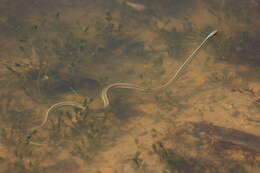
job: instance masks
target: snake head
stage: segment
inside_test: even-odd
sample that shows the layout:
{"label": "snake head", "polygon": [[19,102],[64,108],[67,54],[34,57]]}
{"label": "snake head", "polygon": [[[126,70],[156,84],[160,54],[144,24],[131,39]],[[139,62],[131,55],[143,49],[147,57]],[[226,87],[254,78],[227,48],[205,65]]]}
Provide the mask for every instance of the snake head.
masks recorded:
{"label": "snake head", "polygon": [[218,31],[219,30],[215,30],[213,31],[209,34],[207,38],[213,37]]}

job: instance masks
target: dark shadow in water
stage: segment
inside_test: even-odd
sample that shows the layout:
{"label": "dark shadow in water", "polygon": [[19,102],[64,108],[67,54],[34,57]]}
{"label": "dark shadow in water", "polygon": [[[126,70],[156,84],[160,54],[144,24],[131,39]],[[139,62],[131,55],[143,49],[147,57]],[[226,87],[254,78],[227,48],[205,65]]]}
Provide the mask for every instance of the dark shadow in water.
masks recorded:
{"label": "dark shadow in water", "polygon": [[260,52],[260,31],[257,32],[253,34],[252,34],[248,32],[242,32],[239,34],[233,37],[227,38],[223,35],[219,34],[217,37],[219,38],[213,41],[214,46],[215,48],[216,54],[220,60],[223,60],[231,63],[244,64],[249,65],[255,67],[259,67],[260,65],[260,60],[259,56]]}
{"label": "dark shadow in water", "polygon": [[[119,93],[120,91],[120,89],[116,89],[118,90],[114,92],[112,92],[109,94],[113,97],[109,97],[111,98],[111,106],[110,104],[111,110],[110,110],[118,119],[122,120],[127,120],[136,116],[141,115],[141,112],[136,110],[134,107],[136,105],[132,103],[129,103],[127,100],[131,97],[133,97],[133,95],[131,95],[131,91],[126,91],[124,90],[125,93]],[[128,121],[124,121],[126,122]]]}
{"label": "dark shadow in water", "polygon": [[67,93],[71,93],[76,92],[79,94],[83,94],[84,95],[94,97],[92,96],[97,96],[98,93],[101,87],[101,83],[96,80],[92,78],[79,76],[56,76],[45,84],[45,93],[49,95],[57,96],[61,94]]}
{"label": "dark shadow in water", "polygon": [[157,0],[141,0],[141,3],[148,7],[152,9],[153,14],[157,13],[158,17],[161,16],[163,15],[161,14],[172,16],[176,18],[182,18],[188,16],[189,16],[190,12],[195,8],[193,8],[196,2],[197,1],[191,0],[182,1],[178,0],[166,0],[160,1],[160,3],[159,4]]}
{"label": "dark shadow in water", "polygon": [[251,16],[260,10],[260,6],[259,6],[257,1],[251,0],[252,1],[244,0],[238,0],[240,1],[234,0],[220,0],[222,1],[216,0],[207,0],[209,1],[205,1],[206,6],[209,10],[211,12],[215,15],[220,12],[221,12],[225,14],[225,18],[231,18],[236,20],[239,22],[251,23],[253,18]]}
{"label": "dark shadow in water", "polygon": [[[204,132],[210,135],[210,136],[214,136],[220,138],[222,144],[231,144],[231,146],[235,146],[252,151],[256,153],[260,153],[260,136],[258,136],[242,131],[230,128],[223,127],[214,125],[204,122],[194,123],[196,129],[200,131],[200,132]],[[228,146],[226,145],[221,145],[224,146]]]}
{"label": "dark shadow in water", "polygon": [[171,149],[167,149],[162,142],[157,142],[152,145],[152,147],[154,152],[159,156],[160,160],[164,162],[169,170],[173,172],[187,173],[189,172],[196,173],[200,173],[207,172],[210,170],[218,169],[209,161],[205,160],[198,160],[194,158],[190,157],[185,157],[179,154],[173,150]]}

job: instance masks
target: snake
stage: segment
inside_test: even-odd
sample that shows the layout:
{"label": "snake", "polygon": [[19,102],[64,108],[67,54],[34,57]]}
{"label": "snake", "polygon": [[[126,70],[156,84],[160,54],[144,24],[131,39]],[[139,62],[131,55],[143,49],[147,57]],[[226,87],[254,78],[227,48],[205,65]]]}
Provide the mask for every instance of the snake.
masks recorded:
{"label": "snake", "polygon": [[[137,85],[138,84],[126,83],[119,82],[117,83],[113,83],[105,87],[101,90],[101,92],[100,96],[103,102],[103,108],[102,110],[106,108],[110,105],[110,103],[108,95],[109,91],[114,88],[122,88],[135,90],[144,91],[152,91],[161,90],[167,88],[178,76],[187,64],[191,61],[194,56],[208,40],[214,36],[219,31],[217,30],[213,30],[200,44],[186,59],[183,63],[177,70],[173,76],[163,84],[159,86],[151,88],[148,88]],[[46,123],[48,119],[50,112],[57,108],[65,106],[69,106],[77,108],[83,110],[87,109],[84,105],[73,101],[63,101],[65,102],[60,102],[56,103],[49,107],[45,113],[44,119],[41,124],[32,129],[36,130],[43,127]]]}
{"label": "snake", "polygon": [[182,64],[171,78],[165,83],[163,85],[152,88],[147,88],[139,86],[135,84],[127,83],[115,83],[111,84],[106,87],[102,89],[101,93],[101,97],[103,101],[104,107],[105,109],[108,105],[109,107],[108,91],[113,88],[124,88],[137,90],[144,91],[148,91],[148,90],[152,91],[161,90],[168,87],[178,76],[180,73],[192,58],[197,52],[205,43],[208,39],[214,36],[218,31],[216,30],[214,30],[207,36],[195,50],[191,53],[189,57],[187,57],[183,64]]}

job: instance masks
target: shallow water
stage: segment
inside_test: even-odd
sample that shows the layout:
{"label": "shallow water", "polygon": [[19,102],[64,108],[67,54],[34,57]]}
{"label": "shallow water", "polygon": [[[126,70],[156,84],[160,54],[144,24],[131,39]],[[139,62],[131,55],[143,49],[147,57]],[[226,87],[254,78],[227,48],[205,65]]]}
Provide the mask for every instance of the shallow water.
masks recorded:
{"label": "shallow water", "polygon": [[[65,0],[11,1],[1,0],[0,5],[0,103],[0,172],[29,172],[57,173],[61,172],[120,173],[132,173],[208,172],[241,172],[260,173],[260,157],[258,142],[260,138],[260,23],[258,19],[260,15],[260,2],[256,0],[189,0],[185,1],[177,0],[145,0],[133,1],[121,0],[99,1]],[[172,76],[176,70],[209,33],[216,29],[218,33],[205,44],[175,82],[163,91],[147,93],[129,89],[112,89],[109,95],[111,105],[103,110],[100,95],[101,89],[112,83],[123,82],[136,84],[146,87],[160,86]],[[61,101],[75,101],[98,111],[82,111],[68,107],[53,110],[46,125],[36,133],[32,133],[32,128],[41,124],[46,110],[53,104]]]}

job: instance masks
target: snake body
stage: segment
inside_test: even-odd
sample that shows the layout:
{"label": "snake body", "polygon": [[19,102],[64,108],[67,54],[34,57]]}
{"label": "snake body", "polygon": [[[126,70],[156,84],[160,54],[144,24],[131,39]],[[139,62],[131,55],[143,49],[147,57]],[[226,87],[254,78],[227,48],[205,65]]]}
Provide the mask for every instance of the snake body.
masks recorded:
{"label": "snake body", "polygon": [[109,90],[109,89],[116,88],[124,88],[137,90],[144,91],[148,90],[152,91],[159,90],[163,89],[169,86],[178,76],[183,69],[196,53],[205,43],[208,39],[214,36],[214,35],[219,31],[215,30],[211,32],[201,43],[191,54],[184,62],[170,79],[164,84],[160,86],[152,88],[146,88],[139,86],[135,84],[127,83],[115,83],[111,84],[104,88],[101,92],[101,97],[103,101],[104,107],[105,109],[108,105],[109,107],[109,100],[107,95]]}
{"label": "snake body", "polygon": [[[191,60],[199,49],[205,44],[207,40],[214,36],[218,31],[216,30],[214,30],[205,38],[197,48],[193,51],[189,57],[187,57],[183,64],[182,64],[171,78],[165,83],[164,84],[157,87],[152,88],[148,88],[142,87],[138,85],[130,83],[113,83],[109,85],[102,89],[101,94],[101,98],[103,102],[103,108],[105,108],[109,106],[110,102],[109,103],[108,93],[110,89],[117,88],[123,88],[136,90],[143,91],[152,91],[159,90],[163,89],[167,87],[177,78],[180,73],[184,68]],[[66,102],[61,102],[54,104],[50,107],[46,111],[44,119],[40,125],[34,128],[34,129],[38,129],[43,127],[46,123],[48,119],[48,117],[51,111],[59,107],[68,106],[70,106],[78,108],[83,110],[86,108],[81,104],[76,102],[70,101],[64,101]]]}

